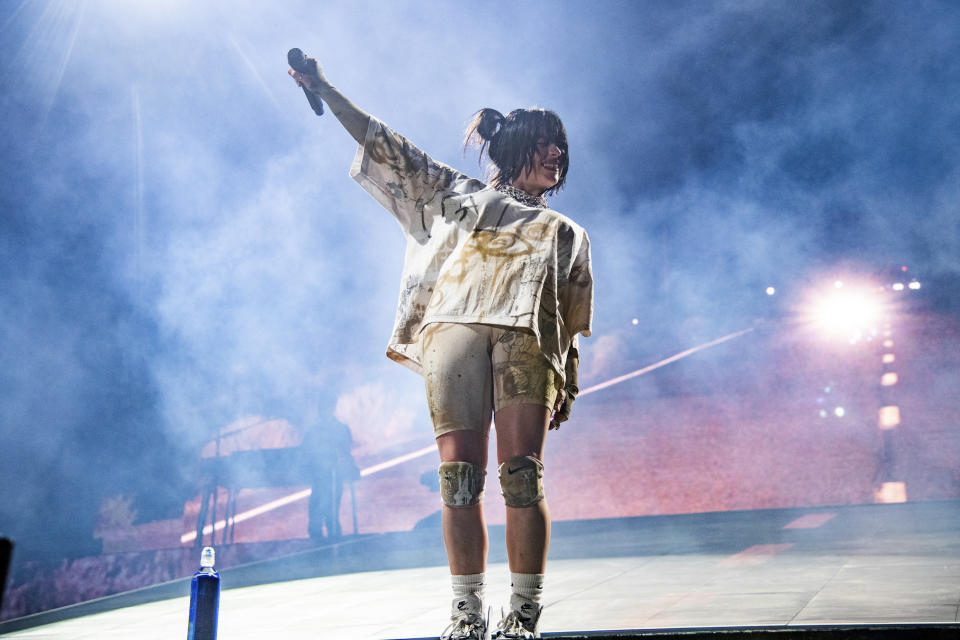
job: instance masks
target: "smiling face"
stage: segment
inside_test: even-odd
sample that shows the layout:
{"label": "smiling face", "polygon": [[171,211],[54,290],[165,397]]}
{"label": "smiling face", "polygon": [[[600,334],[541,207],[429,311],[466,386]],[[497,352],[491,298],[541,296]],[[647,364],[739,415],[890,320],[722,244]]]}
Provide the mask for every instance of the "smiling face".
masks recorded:
{"label": "smiling face", "polygon": [[494,187],[511,185],[535,196],[550,195],[558,191],[564,186],[570,161],[566,131],[560,119],[554,112],[542,109],[534,108],[513,110],[506,116],[500,116],[501,120],[497,131],[488,136],[489,144],[488,153],[497,170],[492,181]]}
{"label": "smiling face", "polygon": [[533,195],[538,196],[557,185],[561,177],[563,167],[561,160],[563,153],[558,145],[541,137],[537,142],[537,148],[532,161],[525,164],[519,175],[512,181],[512,185]]}

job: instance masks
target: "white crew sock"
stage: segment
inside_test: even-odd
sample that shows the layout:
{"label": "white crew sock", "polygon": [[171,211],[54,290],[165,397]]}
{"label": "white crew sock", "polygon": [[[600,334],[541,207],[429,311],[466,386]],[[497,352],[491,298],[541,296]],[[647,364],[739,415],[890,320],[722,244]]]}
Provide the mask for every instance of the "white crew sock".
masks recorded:
{"label": "white crew sock", "polygon": [[533,574],[511,573],[511,578],[512,594],[510,600],[512,609],[519,611],[524,602],[532,603],[539,607],[541,602],[544,579],[544,574]]}
{"label": "white crew sock", "polygon": [[473,604],[479,607],[477,613],[482,607],[485,585],[485,574],[481,573],[480,574],[458,575],[451,575],[452,588],[455,600],[460,599],[466,599],[473,600],[467,596],[473,596],[477,599]]}

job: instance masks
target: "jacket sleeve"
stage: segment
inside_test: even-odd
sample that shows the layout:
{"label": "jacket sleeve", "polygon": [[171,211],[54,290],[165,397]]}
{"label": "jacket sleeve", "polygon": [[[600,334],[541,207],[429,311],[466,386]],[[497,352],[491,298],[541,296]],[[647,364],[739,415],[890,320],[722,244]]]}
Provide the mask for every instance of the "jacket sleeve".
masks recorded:
{"label": "jacket sleeve", "polygon": [[434,218],[443,212],[444,204],[449,197],[461,191],[482,188],[483,184],[433,159],[408,140],[371,116],[364,144],[359,146],[350,172],[351,176],[397,219],[405,233],[422,242],[429,237]]}

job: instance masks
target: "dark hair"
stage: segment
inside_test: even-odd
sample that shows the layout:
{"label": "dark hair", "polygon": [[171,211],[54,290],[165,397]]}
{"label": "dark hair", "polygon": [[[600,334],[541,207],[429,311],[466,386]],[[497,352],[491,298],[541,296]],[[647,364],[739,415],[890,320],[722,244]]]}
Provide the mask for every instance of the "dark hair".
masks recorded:
{"label": "dark hair", "polygon": [[566,133],[562,122],[555,112],[542,109],[515,109],[505,116],[495,109],[485,108],[476,113],[465,131],[465,147],[471,144],[479,146],[481,159],[485,150],[496,167],[492,182],[496,188],[509,184],[520,175],[524,167],[536,161],[539,140],[555,144],[560,150],[560,178],[556,185],[547,190],[545,194],[553,194],[563,187],[569,166],[569,153]]}

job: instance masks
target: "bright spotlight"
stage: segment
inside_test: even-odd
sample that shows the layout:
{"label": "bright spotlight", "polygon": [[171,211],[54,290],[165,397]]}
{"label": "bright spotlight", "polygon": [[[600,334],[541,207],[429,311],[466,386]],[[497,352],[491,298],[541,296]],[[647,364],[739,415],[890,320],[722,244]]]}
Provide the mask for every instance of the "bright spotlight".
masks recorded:
{"label": "bright spotlight", "polygon": [[904,290],[904,284],[899,282],[892,285],[893,290],[897,291],[901,291]]}
{"label": "bright spotlight", "polygon": [[917,281],[912,281],[908,285],[911,290],[917,290],[921,288],[921,284]]}
{"label": "bright spotlight", "polygon": [[842,407],[835,407],[834,412],[835,416],[840,418],[844,417],[845,413],[845,409]]}
{"label": "bright spotlight", "polygon": [[772,286],[768,286],[765,291],[768,296],[772,296],[776,294],[776,289]]}
{"label": "bright spotlight", "polygon": [[811,322],[822,332],[831,337],[845,339],[854,344],[860,341],[881,319],[883,309],[877,293],[869,288],[835,287],[833,291],[810,299],[807,306],[807,313]]}
{"label": "bright spotlight", "polygon": [[639,321],[638,318],[633,318],[632,320],[632,324],[634,325],[638,325]]}

